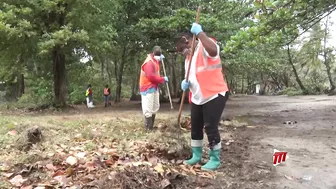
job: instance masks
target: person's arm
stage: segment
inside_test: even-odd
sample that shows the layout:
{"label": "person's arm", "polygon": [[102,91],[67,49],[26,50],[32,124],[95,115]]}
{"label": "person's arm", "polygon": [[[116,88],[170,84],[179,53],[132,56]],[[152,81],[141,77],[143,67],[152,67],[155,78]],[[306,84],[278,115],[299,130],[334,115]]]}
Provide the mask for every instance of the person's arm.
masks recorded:
{"label": "person's arm", "polygon": [[217,57],[219,54],[219,49],[217,47],[218,45],[203,32],[200,32],[197,37],[198,37],[198,39],[202,42],[203,46],[211,58],[212,57]]}
{"label": "person's arm", "polygon": [[146,76],[150,82],[154,83],[155,84],[159,84],[164,83],[164,77],[161,77],[157,75],[156,76],[154,64],[152,62],[148,62],[146,63],[145,63],[143,67],[143,71],[145,72]]}

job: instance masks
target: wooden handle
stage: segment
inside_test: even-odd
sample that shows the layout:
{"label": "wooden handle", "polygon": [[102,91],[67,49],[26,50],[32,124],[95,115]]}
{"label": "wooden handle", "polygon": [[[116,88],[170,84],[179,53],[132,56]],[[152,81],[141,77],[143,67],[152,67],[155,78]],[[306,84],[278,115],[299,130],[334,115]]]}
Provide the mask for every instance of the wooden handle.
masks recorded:
{"label": "wooden handle", "polygon": [[[192,58],[194,54],[196,38],[196,37],[195,33],[193,36],[192,43],[192,47],[191,51],[190,58],[188,65],[188,68],[186,76],[186,82],[188,82],[189,78],[190,70],[191,66]],[[185,96],[185,91],[183,91],[181,102],[179,110],[178,119],[178,125],[180,125],[180,120],[182,112]],[[200,13],[201,9],[200,5],[197,10],[196,19],[196,23],[199,23],[200,17]]]}
{"label": "wooden handle", "polygon": [[[170,93],[169,88],[168,82],[167,84],[166,82],[167,91],[170,103],[171,107],[172,110],[173,108],[173,106]],[[167,78],[165,67],[163,59],[162,61],[162,65],[165,78],[166,76]]]}

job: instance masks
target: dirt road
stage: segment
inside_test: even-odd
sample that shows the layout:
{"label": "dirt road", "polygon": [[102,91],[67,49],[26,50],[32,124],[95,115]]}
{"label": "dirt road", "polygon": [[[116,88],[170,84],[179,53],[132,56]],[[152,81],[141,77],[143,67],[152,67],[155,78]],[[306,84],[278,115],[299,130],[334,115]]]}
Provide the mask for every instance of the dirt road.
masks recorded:
{"label": "dirt road", "polygon": [[[249,132],[253,141],[249,147],[251,158],[256,166],[255,168],[261,170],[258,165],[264,161],[268,165],[272,164],[272,154],[274,149],[288,152],[288,154],[286,162],[278,166],[272,168],[271,172],[275,173],[270,180],[266,180],[264,187],[268,188],[313,189],[329,189],[336,188],[336,165],[335,161],[336,153],[336,98],[324,96],[308,96],[292,97],[276,96],[272,97],[262,96],[249,96],[247,97],[233,97],[228,104],[228,108],[225,112],[225,117],[240,116],[243,120],[247,120],[250,125],[261,126],[261,129],[256,129],[252,132]],[[292,121],[297,124],[282,124],[287,121]],[[264,179],[258,177],[257,181],[264,180]]]}

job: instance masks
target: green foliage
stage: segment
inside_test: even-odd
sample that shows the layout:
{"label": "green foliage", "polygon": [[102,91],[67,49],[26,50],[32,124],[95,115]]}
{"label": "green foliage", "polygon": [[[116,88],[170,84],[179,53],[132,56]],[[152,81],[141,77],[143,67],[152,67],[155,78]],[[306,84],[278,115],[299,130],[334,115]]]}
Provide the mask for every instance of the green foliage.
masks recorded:
{"label": "green foliage", "polygon": [[303,92],[299,89],[291,87],[287,88],[279,92],[278,95],[283,95],[294,96],[303,95]]}
{"label": "green foliage", "polygon": [[[7,83],[6,94],[16,93],[14,97],[20,97],[22,92],[21,87],[25,88],[25,94],[19,99],[19,103],[50,104],[64,96],[68,103],[83,103],[87,84],[92,83],[95,103],[102,101],[103,89],[106,84],[110,85],[113,98],[117,101],[137,93],[140,65],[154,45],[160,45],[164,51],[166,67],[172,89],[176,96],[179,90],[179,83],[184,77],[183,57],[176,55],[174,39],[178,33],[189,30],[195,19],[197,6],[202,6],[200,23],[207,34],[216,38],[221,48],[221,55],[226,79],[231,89],[237,91],[238,86],[242,88],[241,92],[250,91],[256,83],[269,83],[274,88],[288,88],[286,93],[294,94],[294,89],[299,81],[312,93],[325,90],[329,79],[326,75],[324,68],[330,66],[329,76],[335,68],[335,56],[332,49],[325,50],[328,64],[319,57],[323,51],[322,43],[324,30],[316,24],[323,17],[336,9],[334,2],[326,0],[293,1],[277,0],[257,0],[237,1],[225,0],[187,1],[183,0],[175,1],[159,0],[153,1],[115,0],[86,0],[82,1],[54,0],[4,0],[0,7],[0,67],[0,80]],[[290,61],[285,45],[299,45],[298,49],[290,48],[292,59]],[[308,31],[310,35],[307,40],[296,40],[301,33]],[[65,72],[59,67],[62,62],[65,66]],[[85,57],[90,60],[84,63],[80,60]]]}

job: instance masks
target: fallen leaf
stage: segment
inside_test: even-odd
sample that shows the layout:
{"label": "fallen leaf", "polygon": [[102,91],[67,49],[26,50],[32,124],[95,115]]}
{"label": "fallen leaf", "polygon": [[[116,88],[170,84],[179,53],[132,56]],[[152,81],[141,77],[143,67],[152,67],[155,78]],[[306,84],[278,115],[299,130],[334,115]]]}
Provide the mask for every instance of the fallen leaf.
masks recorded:
{"label": "fallen leaf", "polygon": [[16,130],[12,130],[8,132],[8,134],[13,136],[17,135],[17,131]]}
{"label": "fallen leaf", "polygon": [[163,189],[171,185],[170,181],[167,179],[165,179],[161,181],[161,186]]}
{"label": "fallen leaf", "polygon": [[[28,185],[30,186],[26,186],[19,188],[22,189],[33,189],[33,187],[32,185]],[[38,189],[40,187],[35,187],[34,189]],[[44,186],[43,188],[44,189]],[[41,188],[40,188],[40,189],[41,189]]]}
{"label": "fallen leaf", "polygon": [[112,171],[108,176],[108,179],[111,180],[114,178],[116,178],[114,177],[118,174],[117,173],[116,171]]}
{"label": "fallen leaf", "polygon": [[66,159],[66,163],[71,164],[69,165],[73,165],[77,164],[77,158],[73,157],[74,156],[70,156]]}
{"label": "fallen leaf", "polygon": [[96,166],[94,162],[86,162],[85,166],[87,171],[90,172],[96,169]]}
{"label": "fallen leaf", "polygon": [[6,163],[5,163],[1,165],[0,166],[0,170],[3,171],[9,171],[11,168],[11,166]]}
{"label": "fallen leaf", "polygon": [[157,157],[150,157],[152,158],[148,158],[150,159],[148,160],[151,164],[155,166],[158,162],[159,158]]}
{"label": "fallen leaf", "polygon": [[64,175],[64,171],[63,170],[59,170],[55,172],[52,176],[52,177],[61,176],[59,175]]}
{"label": "fallen leaf", "polygon": [[196,172],[193,168],[192,166],[190,169],[190,172],[195,175],[196,175]]}
{"label": "fallen leaf", "polygon": [[52,171],[56,170],[56,167],[53,166],[53,164],[47,164],[46,167],[48,170],[54,170]]}
{"label": "fallen leaf", "polygon": [[291,176],[284,175],[285,178],[289,180],[293,180],[295,179]]}
{"label": "fallen leaf", "polygon": [[108,165],[112,165],[116,162],[111,160],[109,159],[104,162]]}
{"label": "fallen leaf", "polygon": [[161,163],[159,163],[153,168],[159,173],[164,173],[164,171],[163,167]]}
{"label": "fallen leaf", "polygon": [[20,175],[18,175],[16,176],[10,180],[10,183],[15,186],[19,187],[23,185],[22,184],[26,181],[28,180],[26,179],[22,179],[24,178]]}
{"label": "fallen leaf", "polygon": [[76,157],[79,158],[84,158],[86,154],[85,152],[80,152],[76,154]]}
{"label": "fallen leaf", "polygon": [[63,183],[63,177],[65,176],[60,175],[58,176],[53,177],[54,180],[58,182],[58,183],[62,185]]}
{"label": "fallen leaf", "polygon": [[213,175],[209,172],[202,172],[201,174],[200,172],[200,177],[214,179],[215,176]]}
{"label": "fallen leaf", "polygon": [[68,169],[67,168],[65,172],[67,177],[71,176],[73,174],[73,170],[70,166]]}
{"label": "fallen leaf", "polygon": [[3,173],[1,174],[7,178],[11,178],[9,177],[13,176],[14,173]]}
{"label": "fallen leaf", "polygon": [[186,168],[186,165],[180,165],[179,167],[183,170],[187,172],[189,172],[189,169]]}

